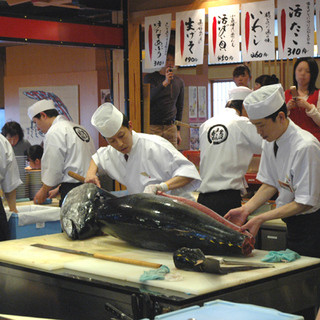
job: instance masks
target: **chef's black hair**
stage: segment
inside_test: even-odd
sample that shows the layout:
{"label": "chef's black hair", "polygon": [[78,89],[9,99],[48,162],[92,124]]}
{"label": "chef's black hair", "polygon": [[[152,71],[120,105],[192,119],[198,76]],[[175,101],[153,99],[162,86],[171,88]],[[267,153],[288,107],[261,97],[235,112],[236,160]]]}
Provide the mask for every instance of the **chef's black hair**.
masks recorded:
{"label": "chef's black hair", "polygon": [[2,132],[1,130],[2,135],[6,137],[8,135],[10,135],[12,137],[18,135],[19,137],[19,141],[21,141],[24,137],[24,133],[22,128],[19,123],[18,123],[15,121],[10,121],[6,123],[5,124],[2,128]]}
{"label": "chef's black hair", "polygon": [[266,74],[262,74],[264,75],[261,75],[255,79],[255,83],[257,83],[261,85],[261,87],[267,85],[275,84],[279,83],[279,80],[275,74],[270,75]]}
{"label": "chef's black hair", "polygon": [[227,108],[233,108],[237,110],[237,112],[238,110],[241,117],[242,113],[242,110],[243,100],[231,100],[227,102],[226,107]]}
{"label": "chef's black hair", "polygon": [[277,111],[270,115],[264,118],[268,119],[271,118],[273,122],[275,122],[277,115],[278,117],[279,112],[283,112],[284,113],[286,118],[287,118],[287,107],[285,102],[281,107],[281,108],[277,110]]}
{"label": "chef's black hair", "polygon": [[123,119],[122,126],[129,128],[129,120],[126,115],[123,114]]}
{"label": "chef's black hair", "polygon": [[[56,117],[59,115],[58,111],[55,109],[51,109],[43,111],[49,118]],[[41,116],[39,112],[38,114],[37,114],[33,117],[40,119]]]}

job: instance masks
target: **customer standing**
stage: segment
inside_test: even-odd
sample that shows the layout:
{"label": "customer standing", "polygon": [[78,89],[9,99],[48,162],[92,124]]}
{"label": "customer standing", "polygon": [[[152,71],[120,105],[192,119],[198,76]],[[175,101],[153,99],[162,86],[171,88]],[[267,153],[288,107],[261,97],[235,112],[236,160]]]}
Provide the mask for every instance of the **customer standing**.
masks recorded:
{"label": "customer standing", "polygon": [[[255,236],[263,223],[269,220],[281,219],[287,224],[287,244],[288,248],[302,255],[320,257],[320,191],[320,143],[313,135],[302,129],[287,118],[287,110],[285,102],[283,89],[280,83],[263,87],[253,92],[245,98],[244,105],[250,120],[255,126],[258,132],[264,140],[262,147],[262,154],[257,179],[263,183],[255,195],[241,207],[229,211],[225,217],[232,222],[242,226],[241,230],[248,230]],[[279,194],[276,200],[276,208],[253,217],[247,223],[246,221],[249,215],[278,192]]]}
{"label": "customer standing", "polygon": [[86,130],[81,126],[69,121],[63,116],[59,115],[52,100],[40,100],[28,108],[28,117],[36,124],[38,129],[45,133],[44,146],[44,152],[41,161],[41,177],[43,185],[34,197],[34,203],[42,203],[46,200],[49,190],[60,184],[61,199],[60,206],[64,198],[70,190],[79,185],[75,180],[68,175],[68,171],[73,171],[84,177],[90,163],[91,157],[95,150],[92,139]]}
{"label": "customer standing", "polygon": [[182,79],[173,74],[174,62],[174,47],[170,45],[168,49],[167,58],[165,67],[158,71],[148,74],[144,78],[144,83],[150,83],[150,133],[158,135],[163,137],[172,143],[176,148],[181,142],[180,127],[174,124],[175,120],[181,121],[182,117],[184,102],[184,83]]}
{"label": "customer standing", "polygon": [[200,126],[200,174],[202,182],[198,190],[200,193],[198,198],[198,202],[210,208],[219,214],[223,216],[231,209],[241,206],[241,194],[245,193],[247,185],[244,177],[252,158],[253,154],[261,154],[261,149],[262,139],[257,133],[255,128],[246,116],[246,112],[243,106],[243,101],[247,95],[253,92],[249,88],[242,86],[229,90],[229,100],[224,110],[219,116],[210,118]]}
{"label": "customer standing", "polygon": [[[12,147],[6,138],[0,135],[0,185],[8,204],[9,210],[13,212],[17,212],[16,203],[16,188],[23,183],[20,179],[18,167],[17,163]],[[9,228],[8,224],[5,210],[4,210],[1,198],[0,199],[0,241],[9,239]]]}
{"label": "customer standing", "polygon": [[314,58],[308,57],[297,59],[297,60],[294,66],[293,75],[293,83],[297,90],[297,96],[293,98],[290,90],[285,90],[285,99],[289,112],[290,119],[303,129],[311,132],[320,141],[320,107],[319,90],[316,86],[316,82],[319,70],[317,63]]}
{"label": "customer standing", "polygon": [[2,135],[6,137],[12,146],[15,154],[15,156],[26,156],[27,151],[31,145],[29,141],[25,139],[24,138],[24,134],[23,130],[20,125],[20,124],[14,121],[6,122],[2,129]]}
{"label": "customer standing", "polygon": [[250,87],[250,83],[252,76],[251,77],[251,72],[248,66],[244,65],[238,65],[233,71],[233,80],[237,87],[238,86],[244,86],[249,88]]}

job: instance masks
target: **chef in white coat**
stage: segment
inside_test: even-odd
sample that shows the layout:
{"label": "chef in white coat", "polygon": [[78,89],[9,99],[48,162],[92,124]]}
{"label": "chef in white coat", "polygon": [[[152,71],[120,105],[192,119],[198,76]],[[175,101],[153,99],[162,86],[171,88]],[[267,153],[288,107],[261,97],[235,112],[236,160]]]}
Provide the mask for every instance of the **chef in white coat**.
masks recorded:
{"label": "chef in white coat", "polygon": [[46,200],[49,190],[60,184],[60,190],[61,198],[60,205],[68,192],[80,184],[68,175],[68,171],[72,171],[84,176],[89,166],[92,154],[95,152],[94,144],[91,137],[83,127],[68,120],[63,116],[59,115],[52,100],[40,100],[28,108],[28,117],[36,124],[38,129],[45,133],[44,146],[44,152],[41,161],[41,177],[43,185],[34,197],[34,203],[41,204]]}
{"label": "chef in white coat", "polygon": [[191,194],[200,184],[200,176],[195,166],[165,139],[160,136],[133,132],[131,121],[115,107],[110,103],[105,103],[98,108],[92,117],[91,122],[108,142],[109,146],[100,148],[93,156],[86,177],[86,182],[92,182],[100,186],[100,183],[96,173],[107,173],[112,179],[116,180],[127,187],[129,194],[132,194],[145,192],[154,194],[158,191],[162,191],[177,195],[186,197],[194,200]]}
{"label": "chef in white coat", "polygon": [[252,158],[253,154],[261,154],[262,139],[257,133],[255,127],[246,116],[246,112],[243,106],[243,101],[247,95],[253,92],[249,88],[242,86],[229,90],[229,99],[223,112],[218,115],[207,120],[200,127],[200,173],[202,180],[199,190],[198,202],[210,208],[219,214],[223,216],[231,209],[241,206],[241,194],[245,193],[247,185],[244,177]]}
{"label": "chef in white coat", "polygon": [[[19,175],[19,171],[17,163],[13,149],[11,145],[7,139],[2,135],[0,135],[0,185],[8,204],[9,210],[13,212],[18,212],[16,206],[16,188],[23,183],[22,182]],[[9,228],[6,216],[6,213],[3,206],[1,198],[0,199],[0,241],[9,239]]]}
{"label": "chef in white coat", "polygon": [[[225,217],[238,225],[245,224],[240,228],[243,230],[247,229],[255,236],[262,224],[266,221],[281,218],[287,224],[287,247],[292,250],[302,255],[320,257],[320,144],[318,140],[310,133],[300,128],[288,118],[283,89],[280,83],[260,88],[246,97],[244,103],[249,118],[263,139],[261,161],[257,179],[263,183],[255,195],[241,207],[230,210]],[[247,216],[277,193],[276,208],[254,217],[246,222]]]}

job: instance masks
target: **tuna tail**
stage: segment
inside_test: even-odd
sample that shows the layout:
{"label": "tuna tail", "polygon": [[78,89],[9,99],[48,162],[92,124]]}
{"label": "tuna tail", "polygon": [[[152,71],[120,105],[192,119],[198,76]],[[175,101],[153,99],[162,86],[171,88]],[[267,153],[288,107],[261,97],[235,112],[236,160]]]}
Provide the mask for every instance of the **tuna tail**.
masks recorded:
{"label": "tuna tail", "polygon": [[255,239],[252,234],[247,231],[240,231],[240,227],[229,221],[215,212],[209,208],[201,204],[185,198],[171,195],[167,194],[163,192],[159,192],[156,194],[167,197],[172,199],[186,204],[197,209],[202,212],[206,214],[225,225],[234,230],[241,233],[246,236],[243,243],[242,248],[242,252],[245,256],[246,255],[250,254],[254,248],[255,240]]}

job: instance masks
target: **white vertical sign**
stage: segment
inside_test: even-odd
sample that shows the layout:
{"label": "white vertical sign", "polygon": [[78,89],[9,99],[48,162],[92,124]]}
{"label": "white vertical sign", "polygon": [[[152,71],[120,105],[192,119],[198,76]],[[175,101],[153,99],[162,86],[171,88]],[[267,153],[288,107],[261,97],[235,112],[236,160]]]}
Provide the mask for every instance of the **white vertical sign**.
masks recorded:
{"label": "white vertical sign", "polygon": [[209,62],[210,64],[231,63],[240,62],[239,46],[240,40],[240,21],[239,17],[240,5],[230,5],[228,6],[222,6],[209,8],[208,17],[208,32]]}
{"label": "white vertical sign", "polygon": [[204,41],[205,39],[205,9],[198,9],[200,10],[189,11],[176,13],[176,30],[175,53],[175,65],[194,65],[203,64]]}
{"label": "white vertical sign", "polygon": [[279,57],[280,59],[289,58],[313,56],[314,48],[314,1],[309,0],[305,1],[297,0],[282,0],[278,2],[278,43]]}
{"label": "white vertical sign", "polygon": [[145,69],[158,69],[164,67],[166,63],[166,57],[170,39],[171,25],[171,14],[167,14],[155,16],[145,17]]}
{"label": "white vertical sign", "polygon": [[242,60],[245,61],[268,60],[274,60],[275,54],[274,19],[275,21],[274,10],[275,12],[274,0],[249,3],[241,4],[241,24],[242,46],[241,50],[242,54]]}

